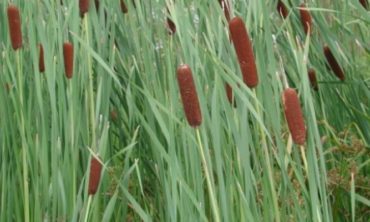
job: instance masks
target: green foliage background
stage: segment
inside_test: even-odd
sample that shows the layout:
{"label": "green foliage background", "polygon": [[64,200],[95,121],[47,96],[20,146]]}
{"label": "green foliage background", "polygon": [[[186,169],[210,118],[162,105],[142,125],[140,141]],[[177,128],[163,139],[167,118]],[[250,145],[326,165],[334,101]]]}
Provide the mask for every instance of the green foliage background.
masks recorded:
{"label": "green foliage background", "polygon": [[[370,13],[356,0],[308,0],[307,5],[313,17],[313,33],[308,39],[304,34],[299,15],[300,0],[285,1],[291,14],[284,21],[276,11],[277,1],[232,1],[232,15],[242,17],[252,39],[260,81],[259,86],[253,91],[243,84],[235,53],[228,36],[228,28],[218,1],[164,0],[141,0],[127,1],[128,13],[123,15],[118,1],[101,0],[99,10],[91,0],[90,10],[83,20],[79,17],[78,1],[57,1],[35,0],[0,1],[0,221],[275,221],[367,221],[370,216],[370,153],[370,100]],[[299,94],[309,137],[302,150],[291,142],[285,119],[281,100],[283,75]],[[176,79],[176,67],[182,63],[188,63],[192,68],[203,115],[203,124],[197,129],[190,128],[185,120]],[[10,45],[6,10],[10,2],[18,6],[21,12],[23,39],[23,48],[15,52]],[[92,197],[87,195],[90,157],[97,154],[104,165],[98,193]],[[327,43],[345,71],[346,81],[340,82],[327,67],[322,48]],[[75,50],[73,79],[65,79],[63,60],[63,44],[71,40]],[[318,93],[311,89],[307,74],[307,68],[315,68],[319,84]],[[38,71],[38,46],[41,42],[44,47],[46,70],[43,74]],[[236,103],[235,108],[229,104],[225,91],[225,82],[232,86]],[[177,33],[170,36],[166,27],[167,16],[176,23]],[[302,161],[302,154],[307,158],[307,169]]]}

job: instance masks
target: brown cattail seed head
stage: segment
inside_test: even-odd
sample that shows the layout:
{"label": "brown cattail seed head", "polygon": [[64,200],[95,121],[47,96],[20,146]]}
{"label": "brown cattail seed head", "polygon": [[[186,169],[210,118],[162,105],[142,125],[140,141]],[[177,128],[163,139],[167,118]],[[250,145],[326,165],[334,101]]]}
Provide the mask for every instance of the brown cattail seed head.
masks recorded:
{"label": "brown cattail seed head", "polygon": [[21,21],[20,14],[18,8],[14,5],[9,5],[7,10],[8,20],[9,30],[12,46],[13,49],[16,50],[22,47],[22,40]]}
{"label": "brown cattail seed head", "polygon": [[307,9],[305,4],[303,2],[300,6],[300,10],[301,22],[303,26],[304,30],[306,34],[310,34],[312,31],[312,18],[310,13]]}
{"label": "brown cattail seed head", "polygon": [[325,45],[324,48],[323,48],[326,59],[330,67],[336,76],[342,81],[346,80],[345,79],[344,73],[342,69],[338,63],[336,59],[332,53],[329,47]]}
{"label": "brown cattail seed head", "polygon": [[229,103],[233,105],[235,108],[236,106],[236,102],[234,97],[232,88],[231,87],[227,82],[225,85],[226,94],[229,102]]}
{"label": "brown cattail seed head", "polygon": [[359,0],[360,4],[366,9],[368,9],[368,0]]}
{"label": "brown cattail seed head", "polygon": [[234,17],[229,23],[229,28],[231,36],[232,41],[237,55],[240,67],[243,77],[243,79],[247,86],[251,88],[257,86],[258,82],[257,68],[256,67],[255,60],[253,52],[253,48],[246,29],[243,20],[239,17]]}
{"label": "brown cattail seed head", "polygon": [[116,109],[112,109],[114,110],[111,110],[110,115],[112,121],[116,121],[118,117],[118,115]]}
{"label": "brown cattail seed head", "polygon": [[169,30],[169,34],[171,34],[171,35],[176,33],[176,26],[174,22],[169,18],[167,16],[166,22],[167,20],[167,26]]}
{"label": "brown cattail seed head", "polygon": [[93,195],[96,193],[100,180],[101,175],[102,165],[99,160],[94,157],[92,157],[90,164],[90,172],[88,189],[88,193],[89,195]]}
{"label": "brown cattail seed head", "polygon": [[298,96],[295,90],[291,88],[288,88],[284,90],[283,95],[283,103],[284,107],[285,115],[292,138],[295,144],[302,145],[305,143],[306,139],[306,129],[303,116],[301,109],[300,104],[298,97]]}
{"label": "brown cattail seed head", "polygon": [[73,75],[73,61],[74,51],[73,46],[71,43],[67,42],[65,44],[64,42],[63,48],[64,62],[66,78],[71,79]]}
{"label": "brown cattail seed head", "polygon": [[89,8],[89,0],[79,0],[79,4],[80,12],[81,17],[85,15],[84,14],[88,12]]}
{"label": "brown cattail seed head", "polygon": [[284,18],[286,18],[288,15],[288,10],[285,4],[280,0],[278,0],[277,9],[278,13]]}
{"label": "brown cattail seed head", "polygon": [[308,71],[308,75],[310,82],[312,88],[316,91],[318,91],[318,85],[317,81],[316,74],[315,70],[312,68],[311,67]]}
{"label": "brown cattail seed head", "polygon": [[126,14],[128,11],[127,7],[124,1],[125,0],[120,0],[120,5],[122,13]]}
{"label": "brown cattail seed head", "polygon": [[219,0],[219,4],[221,5],[223,11],[227,22],[231,21],[230,20],[230,8],[228,2],[228,0]]}
{"label": "brown cattail seed head", "polygon": [[202,120],[201,110],[200,107],[197,93],[193,78],[192,72],[189,66],[185,64],[184,65],[180,65],[177,70],[177,77],[182,101],[184,110],[185,111],[185,115],[190,126],[195,127],[199,126],[201,124]]}
{"label": "brown cattail seed head", "polygon": [[39,70],[41,73],[45,71],[44,55],[44,52],[42,44],[39,44]]}

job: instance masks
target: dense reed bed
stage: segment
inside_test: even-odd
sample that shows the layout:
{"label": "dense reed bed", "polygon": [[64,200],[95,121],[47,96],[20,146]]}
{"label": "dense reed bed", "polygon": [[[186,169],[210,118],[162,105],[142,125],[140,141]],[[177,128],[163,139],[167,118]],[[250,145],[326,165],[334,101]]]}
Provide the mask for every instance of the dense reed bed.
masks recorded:
{"label": "dense reed bed", "polygon": [[129,0],[27,1],[0,1],[0,221],[226,221],[367,221],[369,217],[370,124],[369,27],[370,21],[366,1],[351,0],[299,1],[217,1],[169,0],[157,1]]}

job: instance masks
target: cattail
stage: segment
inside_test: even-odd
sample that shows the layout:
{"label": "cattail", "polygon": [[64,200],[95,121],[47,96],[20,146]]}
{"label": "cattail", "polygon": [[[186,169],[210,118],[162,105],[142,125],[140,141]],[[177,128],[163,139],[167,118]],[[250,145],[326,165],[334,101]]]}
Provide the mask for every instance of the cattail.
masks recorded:
{"label": "cattail", "polygon": [[8,20],[9,30],[12,46],[14,50],[16,50],[22,47],[22,40],[21,21],[20,14],[18,8],[14,5],[9,5],[7,10]]}
{"label": "cattail", "polygon": [[228,23],[230,20],[230,10],[228,2],[228,0],[219,0],[219,4],[220,4],[224,13],[225,17]]}
{"label": "cattail", "polygon": [[99,10],[100,6],[100,1],[99,0],[95,0],[95,6],[96,10]]}
{"label": "cattail", "polygon": [[112,121],[116,121],[118,117],[118,115],[116,109],[112,109],[114,110],[111,110],[110,115],[110,117]]}
{"label": "cattail", "polygon": [[346,80],[345,79],[344,73],[342,69],[335,58],[330,49],[326,44],[324,47],[324,53],[327,61],[330,67],[336,76],[342,81]]}
{"label": "cattail", "polygon": [[231,36],[232,41],[237,55],[241,71],[243,75],[243,79],[247,86],[251,88],[257,86],[258,82],[257,68],[256,67],[255,60],[253,52],[253,48],[246,29],[243,20],[239,17],[234,17],[229,23],[229,28]]}
{"label": "cattail", "polygon": [[[176,30],[176,25],[168,16],[166,20],[167,24],[167,28],[169,29],[169,34],[175,34]],[[167,9],[167,13],[170,14],[170,12],[168,8]]]}
{"label": "cattail", "polygon": [[5,88],[8,93],[10,92],[8,91],[10,91],[12,87],[11,84],[7,83],[5,83]]}
{"label": "cattail", "polygon": [[120,5],[122,13],[126,14],[128,11],[127,7],[124,1],[122,0],[120,0]]}
{"label": "cattail", "polygon": [[308,75],[311,86],[315,91],[318,91],[318,85],[317,81],[316,74],[315,70],[312,68],[311,67],[308,71]]}
{"label": "cattail", "polygon": [[226,94],[229,102],[229,103],[234,105],[235,108],[236,106],[235,100],[233,96],[233,91],[231,87],[227,82],[225,85]]}
{"label": "cattail", "polygon": [[71,43],[67,42],[65,44],[64,42],[63,48],[64,62],[66,78],[71,79],[73,75],[73,61],[74,51],[73,46]]}
{"label": "cattail", "polygon": [[166,22],[167,20],[167,26],[169,30],[169,34],[171,34],[171,35],[176,33],[176,26],[174,22],[169,18],[167,16]]}
{"label": "cattail", "polygon": [[360,4],[366,9],[368,9],[368,1],[366,0],[359,0]]}
{"label": "cattail", "polygon": [[45,70],[44,56],[44,52],[42,44],[39,44],[39,72],[43,73]]}
{"label": "cattail", "polygon": [[182,101],[184,110],[185,111],[185,115],[190,126],[195,127],[196,127],[200,125],[202,121],[202,117],[198,98],[193,78],[191,68],[187,65],[183,64],[185,65],[180,65],[177,70],[177,77]]}
{"label": "cattail", "polygon": [[303,26],[304,30],[306,34],[310,34],[312,31],[312,18],[310,13],[307,9],[305,3],[302,3],[300,6],[300,10],[301,22]]}
{"label": "cattail", "polygon": [[101,175],[102,165],[100,161],[94,157],[92,157],[90,163],[90,173],[89,180],[88,193],[89,195],[93,195],[96,193],[100,180]]}
{"label": "cattail", "polygon": [[81,17],[83,17],[84,14],[88,12],[89,6],[89,0],[79,0],[79,4],[80,12]]}
{"label": "cattail", "polygon": [[277,9],[278,13],[284,18],[286,18],[288,15],[288,10],[285,4],[280,0],[278,0]]}
{"label": "cattail", "polygon": [[302,145],[305,143],[306,139],[306,129],[302,113],[298,96],[295,90],[291,88],[288,88],[284,90],[283,95],[283,103],[284,107],[285,115],[292,138],[295,144]]}

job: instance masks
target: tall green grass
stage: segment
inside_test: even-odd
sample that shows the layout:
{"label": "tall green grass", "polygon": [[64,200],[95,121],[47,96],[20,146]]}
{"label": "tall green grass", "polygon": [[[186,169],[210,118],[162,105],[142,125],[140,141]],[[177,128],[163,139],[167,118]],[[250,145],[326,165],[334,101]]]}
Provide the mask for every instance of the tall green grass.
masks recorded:
{"label": "tall green grass", "polygon": [[[78,1],[53,1],[35,0],[31,1],[13,0],[22,13],[23,48],[15,52],[11,47],[6,12],[10,1],[0,1],[0,221],[352,221],[366,221],[370,216],[369,144],[370,140],[370,47],[368,39],[370,35],[370,15],[357,0],[323,1],[307,1],[307,6],[314,20],[312,36],[306,37],[299,18],[299,0],[284,1],[291,12],[284,21],[278,14],[275,1],[232,1],[232,15],[243,17],[252,40],[260,82],[257,88],[252,90],[244,85],[234,49],[229,40],[227,24],[218,1],[162,0],[126,0],[128,14],[121,13],[119,1],[100,0],[100,10],[95,10],[94,1],[90,1],[90,9],[83,19],[79,15]],[[203,116],[202,125],[195,130],[187,124],[181,102],[176,76],[176,67],[183,63],[189,64],[193,72]],[[307,141],[303,149],[292,143],[285,119],[281,99],[284,78],[299,94],[308,134]],[[104,164],[101,181],[97,194],[91,197],[87,194],[90,158],[97,154]],[[345,71],[346,81],[340,82],[327,67],[322,48],[327,43]],[[73,42],[75,54],[73,79],[69,80],[64,75],[63,44],[67,41]],[[319,85],[318,93],[311,89],[306,69],[315,67]],[[38,65],[39,42],[44,46],[45,72],[39,74]],[[236,107],[230,105],[225,92],[225,82],[232,86]],[[166,26],[166,17],[170,17],[178,29],[174,35],[169,35]],[[307,161],[307,168],[302,160],[303,155]],[[211,190],[215,198],[209,196]]]}

